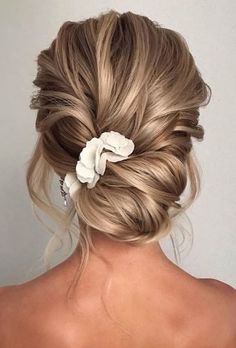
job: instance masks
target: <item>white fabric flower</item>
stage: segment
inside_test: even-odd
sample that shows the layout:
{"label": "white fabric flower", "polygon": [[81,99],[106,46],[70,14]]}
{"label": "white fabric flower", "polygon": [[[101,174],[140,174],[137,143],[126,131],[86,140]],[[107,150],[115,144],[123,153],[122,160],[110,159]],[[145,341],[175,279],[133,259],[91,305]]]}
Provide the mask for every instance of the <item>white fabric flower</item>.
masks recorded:
{"label": "white fabric flower", "polygon": [[[96,184],[100,177],[100,175],[104,174],[106,166],[106,161],[117,162],[127,158],[133,152],[134,148],[134,144],[132,140],[127,138],[123,135],[119,133],[114,131],[109,132],[103,132],[99,138],[94,137],[86,143],[86,146],[82,150],[76,165],[76,174],[70,173],[69,172],[69,176],[66,176],[66,184],[70,185],[74,185],[74,188],[69,190],[72,190],[72,194],[74,194],[75,190],[79,188],[80,184],[75,185],[75,181],[83,183],[87,183],[87,188],[93,188]],[[104,149],[109,151],[102,152]]]}
{"label": "white fabric flower", "polygon": [[73,199],[77,191],[80,188],[81,184],[78,180],[76,174],[72,173],[67,173],[64,179],[63,187],[64,191],[68,193]]}

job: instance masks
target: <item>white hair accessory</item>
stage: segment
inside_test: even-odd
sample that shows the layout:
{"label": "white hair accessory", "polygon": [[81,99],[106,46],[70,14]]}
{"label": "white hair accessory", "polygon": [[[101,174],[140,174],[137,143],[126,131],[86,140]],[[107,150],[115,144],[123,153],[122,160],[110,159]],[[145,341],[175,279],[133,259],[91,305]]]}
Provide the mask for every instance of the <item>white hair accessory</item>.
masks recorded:
{"label": "white hair accessory", "polygon": [[[87,141],[86,145],[82,150],[76,165],[76,173],[67,173],[64,179],[63,190],[67,193],[73,198],[74,195],[80,187],[82,183],[87,183],[87,187],[90,189],[94,187],[99,179],[100,175],[104,174],[106,166],[106,161],[116,162],[121,161],[128,158],[129,155],[133,152],[134,148],[134,144],[132,140],[127,138],[123,135],[118,132],[112,131],[108,132],[103,132],[98,139],[95,137],[88,141]],[[104,148],[109,151],[102,152]],[[61,191],[62,193],[62,186]],[[65,200],[65,193],[64,198]]]}

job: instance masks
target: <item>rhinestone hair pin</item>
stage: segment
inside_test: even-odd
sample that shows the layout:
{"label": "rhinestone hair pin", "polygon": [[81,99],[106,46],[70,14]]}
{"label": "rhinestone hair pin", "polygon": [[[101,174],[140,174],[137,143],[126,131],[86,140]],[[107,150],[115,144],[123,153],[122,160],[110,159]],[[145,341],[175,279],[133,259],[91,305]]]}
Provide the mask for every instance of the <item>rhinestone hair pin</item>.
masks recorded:
{"label": "rhinestone hair pin", "polygon": [[62,197],[64,201],[64,206],[67,206],[67,193],[64,189],[63,186],[64,182],[64,178],[60,177],[59,181],[60,185],[60,192]]}

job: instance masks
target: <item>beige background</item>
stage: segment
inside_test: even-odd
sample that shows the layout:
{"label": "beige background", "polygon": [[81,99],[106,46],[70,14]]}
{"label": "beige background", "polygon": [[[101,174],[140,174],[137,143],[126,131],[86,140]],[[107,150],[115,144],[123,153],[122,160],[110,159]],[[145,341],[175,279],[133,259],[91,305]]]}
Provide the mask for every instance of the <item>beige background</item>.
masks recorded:
{"label": "beige background", "polygon": [[[121,12],[130,11],[148,16],[162,25],[181,32],[187,40],[202,75],[212,88],[213,94],[210,105],[202,111],[200,119],[205,129],[205,140],[201,143],[195,143],[195,147],[202,169],[202,193],[188,213],[193,225],[195,237],[193,247],[189,254],[184,252],[181,267],[195,276],[218,278],[236,287],[236,175],[236,139],[235,135],[236,125],[236,100],[235,93],[236,73],[235,64],[236,58],[235,43],[236,3],[232,0],[217,1],[189,0],[167,1],[130,1],[68,1],[62,0],[32,1],[26,0],[16,1],[2,0],[0,14],[1,38],[1,54],[0,63],[1,85],[0,160],[1,186],[0,215],[1,223],[0,265],[0,284],[5,285],[24,281],[42,272],[39,259],[50,236],[37,221],[33,215],[25,184],[25,164],[29,157],[35,143],[36,133],[34,129],[35,113],[29,109],[30,96],[33,88],[32,84],[36,71],[36,57],[40,50],[48,46],[56,34],[61,24],[67,20],[81,20],[112,8]],[[167,237],[161,244],[169,257],[173,259],[170,241]],[[61,250],[54,259],[55,264],[66,257],[66,251]],[[55,191],[56,200],[61,201],[57,191]],[[54,189],[58,189],[57,182]]]}

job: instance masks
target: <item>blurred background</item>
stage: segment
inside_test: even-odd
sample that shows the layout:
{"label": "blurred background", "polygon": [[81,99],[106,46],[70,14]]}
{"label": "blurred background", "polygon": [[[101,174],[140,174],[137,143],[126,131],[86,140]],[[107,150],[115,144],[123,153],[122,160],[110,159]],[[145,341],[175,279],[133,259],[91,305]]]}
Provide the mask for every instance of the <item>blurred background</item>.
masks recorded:
{"label": "blurred background", "polygon": [[[215,278],[226,282],[236,288],[236,134],[236,99],[235,95],[236,73],[235,63],[236,59],[236,2],[228,0],[154,0],[99,1],[49,0],[40,2],[33,0],[1,0],[0,5],[1,52],[0,61],[1,90],[0,154],[1,193],[0,208],[0,286],[20,283],[39,275],[44,270],[41,258],[51,234],[39,222],[34,215],[26,187],[25,178],[26,164],[32,152],[37,136],[34,126],[35,122],[36,112],[29,109],[30,98],[33,91],[33,80],[36,74],[36,59],[40,51],[48,46],[55,37],[62,23],[67,20],[78,21],[111,9],[121,12],[129,11],[147,16],[161,25],[180,32],[186,40],[204,79],[212,88],[212,100],[206,108],[201,109],[200,122],[205,128],[205,139],[202,143],[194,142],[195,152],[200,163],[202,185],[200,195],[187,214],[192,223],[194,241],[190,250],[190,239],[186,237],[179,266],[196,277]],[[65,239],[64,247],[55,253],[52,261],[55,265],[68,257],[71,252]],[[170,237],[166,237],[161,244],[168,257],[175,261]],[[54,181],[54,200],[63,208],[63,202],[59,190],[59,182]],[[190,229],[188,221],[177,221],[176,227]],[[43,221],[54,229],[58,227],[42,214]]]}

